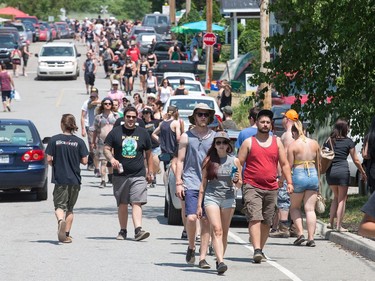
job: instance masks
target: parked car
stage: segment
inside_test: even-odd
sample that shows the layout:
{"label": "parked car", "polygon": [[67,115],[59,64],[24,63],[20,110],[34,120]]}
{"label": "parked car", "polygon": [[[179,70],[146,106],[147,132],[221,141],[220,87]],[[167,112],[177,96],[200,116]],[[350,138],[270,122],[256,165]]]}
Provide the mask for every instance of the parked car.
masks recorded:
{"label": "parked car", "polygon": [[70,38],[69,27],[67,23],[65,22],[55,22],[55,24],[60,32],[60,38]]}
{"label": "parked car", "polygon": [[154,28],[153,27],[143,26],[134,26],[131,31],[129,35],[129,38],[133,40],[137,38],[138,35],[142,33],[152,34],[156,34],[156,32]]}
{"label": "parked car", "polygon": [[154,71],[154,75],[157,77],[159,84],[161,80],[166,72],[177,72],[175,73],[186,72],[195,75],[197,81],[198,79],[199,81],[199,75],[196,68],[194,63],[190,61],[183,61],[165,60],[161,60],[163,61],[158,61],[158,63]]}
{"label": "parked car", "polygon": [[[191,80],[185,80],[185,90],[186,88],[189,92],[189,97],[190,95],[201,96],[205,96],[206,94],[205,90],[202,85],[199,81]],[[170,79],[168,80],[170,84],[170,85],[174,91],[175,89],[179,87],[180,83],[180,79]]]}
{"label": "parked car", "polygon": [[19,33],[17,29],[18,28],[12,27],[0,27],[0,33],[3,34],[12,34],[14,36],[15,40],[17,43],[17,48],[21,46],[23,44]]}
{"label": "parked car", "polygon": [[[30,31],[32,35],[32,41],[30,39],[30,42],[35,42],[37,41],[37,38],[36,29],[32,22],[30,21],[24,21],[23,23],[25,27],[27,32],[29,32]],[[39,35],[38,36],[39,38]]]}
{"label": "parked car", "polygon": [[[169,54],[168,52],[170,48],[174,45],[174,41],[159,41],[161,42],[156,42],[152,51],[156,56],[158,61],[165,60],[169,60]],[[182,42],[178,41],[177,43],[180,50],[182,54],[182,56],[181,60],[187,60],[187,56],[185,47]]]}
{"label": "parked car", "polygon": [[77,52],[76,46],[71,42],[54,42],[43,45],[38,54],[34,56],[38,57],[37,78],[40,79],[44,78],[61,77],[69,77],[76,80],[79,75],[80,67],[79,56],[80,58],[81,54]]}
{"label": "parked car", "polygon": [[32,41],[32,31],[27,31],[27,30],[25,26],[22,22],[11,22],[4,25],[7,27],[14,27],[17,29],[20,36],[21,43],[24,44],[28,39],[31,43]]}
{"label": "parked car", "polygon": [[143,33],[139,33],[135,40],[138,47],[139,48],[142,55],[147,55],[149,51],[152,47],[153,40],[156,42],[162,41],[162,40],[161,36],[157,34]]}
{"label": "parked car", "polygon": [[19,192],[22,190],[27,190],[32,192],[36,192],[38,200],[46,200],[48,196],[48,166],[43,144],[37,129],[31,120],[12,119],[0,119],[0,189],[4,192]]}
{"label": "parked car", "polygon": [[170,19],[168,15],[162,14],[156,12],[152,14],[146,14],[142,21],[142,26],[144,26],[153,27],[157,33],[162,35],[166,37],[166,38],[170,36],[170,30],[171,26]]}
{"label": "parked car", "polygon": [[45,25],[41,24],[39,26],[39,41],[43,41],[47,42],[51,41],[51,35],[50,31]]}
{"label": "parked car", "polygon": [[53,24],[49,24],[49,25],[51,32],[52,39],[50,40],[52,41],[56,39],[58,39],[57,29],[55,25]]}
{"label": "parked car", "polygon": [[35,36],[35,40],[38,41],[39,41],[39,21],[37,17],[35,16],[18,16],[14,18],[17,21],[21,21],[23,23],[26,21],[32,23],[36,31]]}
{"label": "parked car", "polygon": [[0,31],[0,61],[4,62],[7,66],[7,68],[11,68],[12,64],[11,63],[11,54],[14,49],[18,48],[18,43],[13,33],[1,33]]}

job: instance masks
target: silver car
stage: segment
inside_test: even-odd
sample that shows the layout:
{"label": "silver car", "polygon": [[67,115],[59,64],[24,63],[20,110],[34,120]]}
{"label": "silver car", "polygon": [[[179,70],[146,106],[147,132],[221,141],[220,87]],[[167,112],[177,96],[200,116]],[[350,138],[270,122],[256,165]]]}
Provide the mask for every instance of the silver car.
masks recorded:
{"label": "silver car", "polygon": [[153,39],[155,43],[156,42],[162,41],[161,35],[148,33],[140,33],[136,38],[136,43],[142,55],[147,55],[150,49],[151,51],[152,47]]}

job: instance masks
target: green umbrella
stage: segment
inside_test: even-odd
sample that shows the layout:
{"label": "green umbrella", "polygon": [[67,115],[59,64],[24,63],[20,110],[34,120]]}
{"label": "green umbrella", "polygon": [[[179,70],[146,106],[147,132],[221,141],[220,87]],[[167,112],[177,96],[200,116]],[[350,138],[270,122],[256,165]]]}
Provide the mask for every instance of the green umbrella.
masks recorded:
{"label": "green umbrella", "polygon": [[171,32],[178,34],[186,34],[199,32],[199,30],[193,29],[187,27],[181,26],[176,26],[172,28],[171,27]]}

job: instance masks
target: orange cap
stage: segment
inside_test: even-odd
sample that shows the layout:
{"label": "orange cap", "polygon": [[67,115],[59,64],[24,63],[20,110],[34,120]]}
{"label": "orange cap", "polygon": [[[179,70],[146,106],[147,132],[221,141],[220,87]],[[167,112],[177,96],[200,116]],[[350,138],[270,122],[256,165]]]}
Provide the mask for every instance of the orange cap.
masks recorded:
{"label": "orange cap", "polygon": [[290,109],[284,113],[282,113],[284,116],[293,121],[298,121],[299,116],[297,112],[293,109]]}

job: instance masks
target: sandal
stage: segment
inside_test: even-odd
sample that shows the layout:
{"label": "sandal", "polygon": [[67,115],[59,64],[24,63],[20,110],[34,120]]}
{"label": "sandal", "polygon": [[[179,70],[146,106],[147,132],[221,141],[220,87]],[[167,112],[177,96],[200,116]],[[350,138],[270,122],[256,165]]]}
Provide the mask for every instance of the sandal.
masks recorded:
{"label": "sandal", "polygon": [[307,240],[305,239],[304,235],[300,235],[293,243],[294,245],[299,246],[304,242]]}
{"label": "sandal", "polygon": [[314,240],[309,240],[306,244],[306,246],[311,247],[315,247],[316,245]]}
{"label": "sandal", "polygon": [[338,230],[338,232],[349,232],[349,230],[342,227],[341,226]]}

